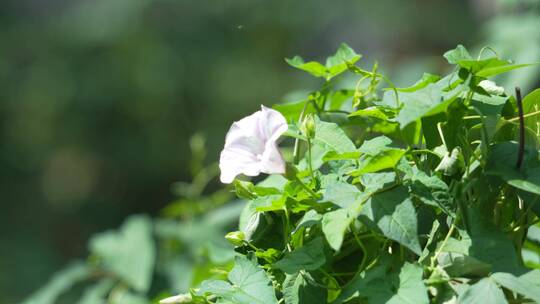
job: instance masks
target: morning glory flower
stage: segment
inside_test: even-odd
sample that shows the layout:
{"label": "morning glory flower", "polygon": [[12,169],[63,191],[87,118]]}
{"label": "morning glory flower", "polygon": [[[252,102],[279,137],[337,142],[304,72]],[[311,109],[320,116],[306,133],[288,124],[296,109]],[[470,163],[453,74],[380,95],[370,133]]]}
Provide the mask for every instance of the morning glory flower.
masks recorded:
{"label": "morning glory flower", "polygon": [[285,162],[277,146],[277,140],[288,128],[286,120],[280,112],[261,105],[261,110],[234,123],[227,133],[224,148],[221,152],[219,165],[221,172],[220,179],[222,183],[231,183],[237,175],[242,174],[249,176],[256,176],[261,173],[274,174],[285,174]]}

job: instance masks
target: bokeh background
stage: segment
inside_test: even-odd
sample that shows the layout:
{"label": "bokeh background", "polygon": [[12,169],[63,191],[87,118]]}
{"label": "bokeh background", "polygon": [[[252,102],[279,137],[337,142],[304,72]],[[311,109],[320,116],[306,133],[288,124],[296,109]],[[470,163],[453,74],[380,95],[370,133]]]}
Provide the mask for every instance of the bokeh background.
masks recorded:
{"label": "bokeh background", "polygon": [[[317,81],[287,66],[283,59],[298,54],[310,59],[321,59],[334,51],[344,41],[365,56],[362,65],[368,66],[377,59],[398,85],[413,82],[425,71],[437,73],[448,69],[440,55],[460,43],[474,50],[489,44],[504,57],[520,62],[540,61],[540,1],[446,0],[329,1],[249,0],[213,1],[163,0],[1,0],[0,8],[0,303],[16,303],[45,283],[50,276],[69,261],[87,255],[86,243],[91,234],[118,226],[129,214],[146,213],[154,216],[175,198],[170,187],[176,181],[189,181],[191,164],[189,139],[197,132],[207,138],[207,162],[216,161],[230,122],[254,111],[262,104],[270,105],[282,101],[290,90],[315,86]],[[539,69],[529,68],[500,81],[509,86],[517,83],[526,90],[538,85]],[[207,191],[221,187],[213,181]]]}

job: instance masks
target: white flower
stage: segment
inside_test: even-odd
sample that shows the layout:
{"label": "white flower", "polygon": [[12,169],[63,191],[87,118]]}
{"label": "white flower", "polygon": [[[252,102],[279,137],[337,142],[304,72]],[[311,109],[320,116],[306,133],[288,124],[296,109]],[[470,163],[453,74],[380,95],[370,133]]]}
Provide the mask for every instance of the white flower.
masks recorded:
{"label": "white flower", "polygon": [[221,153],[219,166],[221,171],[220,181],[224,183],[231,183],[237,175],[242,174],[249,176],[256,176],[261,173],[274,174],[281,174],[285,173],[285,162],[278,149],[276,141],[288,128],[286,119],[277,111],[261,105],[261,110],[236,122],[233,123],[227,134],[224,148]]}

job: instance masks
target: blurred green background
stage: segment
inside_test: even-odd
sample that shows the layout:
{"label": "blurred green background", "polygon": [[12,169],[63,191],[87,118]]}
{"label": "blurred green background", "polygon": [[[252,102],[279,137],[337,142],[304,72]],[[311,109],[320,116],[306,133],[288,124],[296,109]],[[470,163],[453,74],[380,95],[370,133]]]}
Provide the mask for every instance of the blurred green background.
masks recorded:
{"label": "blurred green background", "polygon": [[[287,66],[282,58],[298,54],[310,59],[319,59],[333,52],[341,42],[346,42],[365,57],[367,63],[377,59],[398,84],[407,84],[419,78],[423,71],[440,72],[446,68],[440,55],[460,42],[473,49],[489,44],[505,57],[521,62],[539,61],[540,55],[540,20],[537,1],[446,1],[442,0],[334,1],[239,0],[225,1],[149,0],[1,0],[0,5],[0,199],[0,303],[16,303],[46,282],[49,277],[69,261],[87,255],[86,242],[93,233],[116,227],[130,214],[141,213],[156,215],[174,198],[170,190],[172,182],[190,180],[189,138],[198,131],[208,139],[208,161],[216,161],[230,122],[254,111],[262,104],[270,105],[282,101],[286,93],[297,88],[310,88],[316,81]],[[518,84],[527,90],[538,83],[538,69],[530,68],[502,80],[508,86]],[[209,189],[221,187],[215,181]]]}

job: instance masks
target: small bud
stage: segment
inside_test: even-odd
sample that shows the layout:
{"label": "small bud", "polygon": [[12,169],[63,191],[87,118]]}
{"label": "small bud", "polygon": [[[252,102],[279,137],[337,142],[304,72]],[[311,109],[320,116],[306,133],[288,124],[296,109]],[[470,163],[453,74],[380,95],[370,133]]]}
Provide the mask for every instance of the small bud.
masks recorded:
{"label": "small bud", "polygon": [[313,139],[315,135],[315,128],[316,130],[314,114],[309,113],[311,114],[307,114],[303,120],[300,128],[302,133],[309,139]]}
{"label": "small bud", "polygon": [[253,192],[254,185],[250,182],[243,181],[236,179],[234,181],[236,195],[240,198],[246,199],[250,200],[255,198],[255,194]]}
{"label": "small bud", "polygon": [[235,246],[242,246],[244,242],[245,238],[245,236],[244,232],[239,231],[235,231],[233,232],[229,232],[225,237],[229,242]]}
{"label": "small bud", "polygon": [[290,163],[286,163],[286,171],[284,175],[288,180],[296,180],[297,178],[298,171],[294,165]]}

